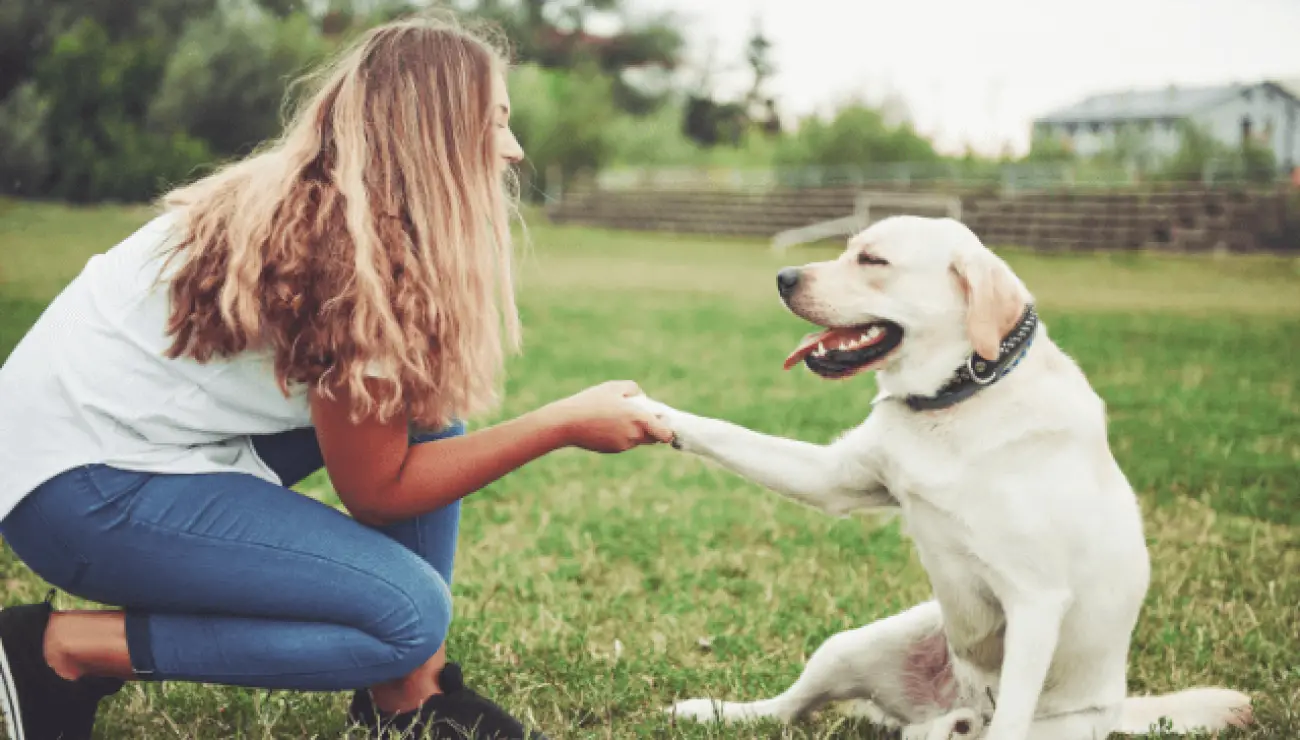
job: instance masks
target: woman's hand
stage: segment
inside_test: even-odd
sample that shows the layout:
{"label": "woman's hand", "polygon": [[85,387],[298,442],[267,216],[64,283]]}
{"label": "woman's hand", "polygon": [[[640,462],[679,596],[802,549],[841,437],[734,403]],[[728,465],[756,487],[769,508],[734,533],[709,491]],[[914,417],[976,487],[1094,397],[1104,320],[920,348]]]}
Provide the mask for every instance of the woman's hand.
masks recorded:
{"label": "woman's hand", "polygon": [[652,414],[628,401],[630,397],[644,395],[637,384],[631,381],[610,381],[587,389],[567,398],[551,403],[540,410],[560,431],[567,445],[603,453],[619,453],[643,444],[673,441],[673,432]]}

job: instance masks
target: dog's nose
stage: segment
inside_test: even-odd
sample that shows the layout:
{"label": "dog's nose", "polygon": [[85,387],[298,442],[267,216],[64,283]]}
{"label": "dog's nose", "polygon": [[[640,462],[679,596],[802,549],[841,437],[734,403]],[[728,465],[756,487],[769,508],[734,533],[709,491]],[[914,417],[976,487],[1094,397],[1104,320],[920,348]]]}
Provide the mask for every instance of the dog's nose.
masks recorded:
{"label": "dog's nose", "polygon": [[778,272],[777,279],[778,292],[782,298],[788,298],[790,294],[795,290],[800,278],[800,272],[798,268],[789,267],[783,269]]}

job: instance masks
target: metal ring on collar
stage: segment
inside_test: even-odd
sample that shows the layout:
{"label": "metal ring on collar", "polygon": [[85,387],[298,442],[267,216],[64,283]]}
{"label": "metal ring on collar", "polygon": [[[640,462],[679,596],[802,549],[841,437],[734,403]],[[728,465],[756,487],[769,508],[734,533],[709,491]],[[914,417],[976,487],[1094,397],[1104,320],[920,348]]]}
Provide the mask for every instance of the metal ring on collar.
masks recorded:
{"label": "metal ring on collar", "polygon": [[967,357],[966,366],[972,381],[979,385],[987,385],[991,383],[997,378],[999,373],[995,363],[993,373],[986,379],[980,377],[973,367],[974,354]]}

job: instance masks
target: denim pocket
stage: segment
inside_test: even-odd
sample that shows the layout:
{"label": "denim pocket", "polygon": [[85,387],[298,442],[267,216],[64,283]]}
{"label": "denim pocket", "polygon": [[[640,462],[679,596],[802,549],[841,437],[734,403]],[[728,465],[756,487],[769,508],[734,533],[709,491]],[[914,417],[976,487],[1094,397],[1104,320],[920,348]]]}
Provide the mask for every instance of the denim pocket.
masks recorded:
{"label": "denim pocket", "polygon": [[102,503],[117,504],[141,489],[146,482],[154,476],[153,474],[123,470],[105,465],[96,464],[87,466],[82,469],[85,479]]}

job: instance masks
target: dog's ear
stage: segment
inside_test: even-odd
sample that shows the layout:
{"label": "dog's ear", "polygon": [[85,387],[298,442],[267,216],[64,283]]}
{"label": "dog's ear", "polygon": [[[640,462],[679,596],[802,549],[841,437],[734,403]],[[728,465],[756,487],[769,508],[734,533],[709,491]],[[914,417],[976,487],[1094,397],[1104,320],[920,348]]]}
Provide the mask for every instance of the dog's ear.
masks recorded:
{"label": "dog's ear", "polygon": [[1028,292],[1004,261],[983,246],[979,246],[960,253],[954,260],[952,268],[967,300],[967,332],[973,348],[982,357],[988,360],[996,360],[1000,353],[1000,341],[1015,327],[1029,299]]}

